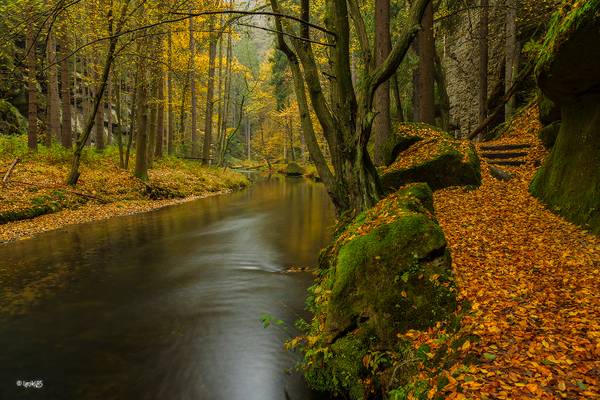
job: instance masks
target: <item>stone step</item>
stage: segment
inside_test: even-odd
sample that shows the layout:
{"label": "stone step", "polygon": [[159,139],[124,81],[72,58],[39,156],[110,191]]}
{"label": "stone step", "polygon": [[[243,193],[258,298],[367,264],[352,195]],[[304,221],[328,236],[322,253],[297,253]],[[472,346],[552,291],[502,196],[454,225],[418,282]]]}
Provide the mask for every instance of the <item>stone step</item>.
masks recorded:
{"label": "stone step", "polygon": [[489,164],[497,165],[514,166],[518,166],[526,164],[526,161],[518,160],[510,160],[508,161],[490,161]]}
{"label": "stone step", "polygon": [[484,151],[502,151],[511,150],[526,149],[531,147],[531,145],[527,144],[505,144],[503,145],[484,145],[480,146],[480,149]]}
{"label": "stone step", "polygon": [[484,158],[489,159],[508,159],[519,158],[527,156],[528,153],[524,152],[499,152],[495,153],[483,153],[480,155]]}

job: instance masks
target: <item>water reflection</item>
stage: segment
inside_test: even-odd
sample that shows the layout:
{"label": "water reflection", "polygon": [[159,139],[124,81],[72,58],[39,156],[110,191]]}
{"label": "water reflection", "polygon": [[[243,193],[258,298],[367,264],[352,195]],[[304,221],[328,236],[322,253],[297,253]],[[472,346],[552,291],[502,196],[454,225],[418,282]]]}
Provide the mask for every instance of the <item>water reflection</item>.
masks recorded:
{"label": "water reflection", "polygon": [[[260,315],[271,314],[291,323],[303,314],[304,289],[311,282],[308,274],[282,274],[287,266],[314,265],[320,248],[328,240],[333,213],[324,189],[319,185],[299,179],[274,179],[256,184],[250,189],[229,195],[210,198],[146,214],[82,225],[41,235],[36,239],[0,246],[0,381],[0,398],[87,399],[285,399],[284,389],[293,400],[311,398],[298,376],[284,373],[294,362],[292,355],[283,351],[281,344],[287,334],[274,328],[262,329]],[[16,380],[44,379],[43,389],[24,389],[16,387]]]}

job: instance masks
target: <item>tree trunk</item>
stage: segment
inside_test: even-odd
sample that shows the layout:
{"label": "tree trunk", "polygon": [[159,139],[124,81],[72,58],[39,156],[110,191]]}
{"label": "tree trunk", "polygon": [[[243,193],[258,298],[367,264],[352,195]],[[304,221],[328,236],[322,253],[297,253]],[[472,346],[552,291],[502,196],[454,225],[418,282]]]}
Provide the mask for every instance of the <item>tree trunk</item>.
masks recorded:
{"label": "tree trunk", "polygon": [[[375,118],[373,129],[375,138],[374,159],[375,164],[379,166],[385,164],[385,145],[391,132],[390,105],[390,83],[387,81],[378,88],[375,96],[374,109],[377,114]],[[375,61],[376,65],[381,65],[388,56],[391,50],[390,25],[390,0],[375,0]]]}
{"label": "tree trunk", "polygon": [[479,40],[479,119],[480,124],[486,119],[487,115],[488,82],[488,30],[489,8],[489,0],[481,0],[480,4],[481,10]]}
{"label": "tree trunk", "polygon": [[189,39],[190,61],[189,79],[191,90],[191,157],[198,157],[199,153],[199,146],[197,132],[197,106],[196,89],[195,66],[195,46],[193,18],[189,18]]}
{"label": "tree trunk", "polygon": [[436,50],[435,57],[435,81],[438,89],[439,99],[441,118],[441,128],[446,132],[449,128],[449,120],[450,102],[449,97],[447,92],[447,88],[445,75],[441,61]]}
{"label": "tree trunk", "polygon": [[[26,37],[27,64],[28,80],[28,146],[30,150],[37,150],[38,122],[37,124],[38,102],[38,87],[36,71],[37,60],[36,59],[36,54],[37,44],[35,40],[34,26],[30,24],[27,28]],[[30,15],[32,12],[30,9]]]}
{"label": "tree trunk", "polygon": [[172,36],[169,32],[168,39],[168,64],[169,68],[167,78],[167,89],[168,95],[167,114],[168,122],[167,145],[167,151],[169,155],[173,155],[174,151],[174,144],[175,126],[173,104],[173,67],[172,63],[173,59],[172,48]]}
{"label": "tree trunk", "polygon": [[160,80],[158,88],[157,122],[156,131],[156,138],[154,158],[157,159],[161,158],[163,153],[164,129],[164,119],[165,113],[164,100],[164,89],[165,85],[164,72],[161,67],[159,77],[160,75]]}
{"label": "tree trunk", "polygon": [[[287,46],[282,33],[278,33],[278,48],[287,56],[294,81],[294,87],[307,143],[315,137],[310,119],[305,94],[307,87],[312,107],[319,121],[329,149],[335,176],[331,172],[326,162],[319,160],[322,154],[317,142],[309,145],[311,155],[338,211],[344,218],[352,217],[375,204],[382,197],[382,190],[378,175],[367,150],[375,114],[372,109],[375,93],[381,84],[391,78],[403,59],[419,29],[418,25],[431,0],[416,0],[411,7],[409,21],[385,62],[371,71],[354,87],[351,74],[349,24],[347,0],[332,0],[326,3],[327,30],[335,33],[335,46],[331,48],[328,55],[335,78],[329,91],[330,105],[321,83],[320,72],[309,41],[290,38],[295,53]],[[301,0],[301,14],[306,21],[309,7],[308,0]],[[309,28],[301,24],[300,35],[303,39],[309,39]],[[283,32],[281,17],[275,16],[275,25],[278,32]],[[278,12],[277,0],[270,0],[273,11]],[[333,40],[330,34],[327,38],[331,44]],[[302,65],[302,70],[298,64],[299,59]],[[430,78],[433,82],[433,71]]]}
{"label": "tree trunk", "polygon": [[68,57],[70,53],[67,36],[64,32],[61,38],[60,48],[61,52],[60,58],[61,84],[62,123],[61,130],[61,143],[63,147],[71,149],[72,145],[72,128],[71,87],[71,81],[70,60]]}
{"label": "tree trunk", "polygon": [[129,165],[130,156],[133,140],[134,134],[137,128],[136,125],[137,114],[138,112],[137,106],[138,88],[142,79],[138,70],[135,75],[134,82],[133,93],[131,103],[131,108],[130,125],[128,130],[128,134],[127,143],[125,154],[124,168],[128,171]]}
{"label": "tree trunk", "polygon": [[221,122],[222,124],[220,131],[219,155],[218,165],[223,165],[224,161],[228,121],[230,111],[231,95],[231,84],[232,62],[232,44],[231,33],[229,31],[226,54],[226,63],[224,95],[225,99],[224,98],[223,114]]}
{"label": "tree trunk", "polygon": [[100,105],[97,109],[95,116],[95,146],[97,151],[103,151],[105,147],[104,140],[104,97],[102,96]]}
{"label": "tree trunk", "polygon": [[[519,56],[517,40],[517,26],[516,22],[517,16],[518,0],[506,0],[506,17],[505,26],[506,30],[505,35],[506,39],[505,46],[505,95],[509,92],[512,87],[517,76],[518,60]],[[509,121],[514,111],[516,102],[513,95],[507,102],[505,106],[505,120]]]}
{"label": "tree trunk", "polygon": [[208,76],[205,119],[203,151],[202,158],[202,165],[210,165],[210,153],[212,141],[213,109],[214,101],[213,97],[214,95],[215,71],[215,63],[217,40],[216,35],[212,32],[214,29],[214,16],[209,19],[209,45],[209,57]]}
{"label": "tree trunk", "polygon": [[51,146],[53,138],[57,141],[60,141],[60,119],[58,85],[58,69],[56,53],[56,43],[53,32],[49,32],[47,39],[47,51],[48,73],[48,83],[47,114],[47,130],[45,140],[46,146]]}
{"label": "tree trunk", "polygon": [[156,79],[156,71],[154,71],[150,88],[150,94],[151,96],[149,110],[149,119],[147,123],[147,131],[146,135],[147,139],[147,168],[151,169],[153,165],[156,141],[157,127],[158,104],[157,103],[159,85]]}
{"label": "tree trunk", "polygon": [[[217,124],[216,123],[217,134],[215,146],[216,148],[217,158],[216,163],[218,164],[221,162],[218,158],[220,154],[221,133],[221,129],[224,107],[224,102],[222,97],[224,92],[223,85],[223,36],[222,33],[219,37],[218,50],[218,62],[217,99],[218,99]],[[221,22],[220,26],[223,27],[223,19],[221,16]]]}
{"label": "tree trunk", "polygon": [[117,136],[116,134],[118,148],[119,152],[119,167],[125,169],[124,151],[123,144],[123,139],[122,137],[124,129],[124,123],[122,111],[122,84],[123,84],[121,79],[117,79],[116,107],[116,112],[118,123]]}
{"label": "tree trunk", "polygon": [[113,128],[112,107],[112,80],[110,75],[109,77],[106,100],[106,109],[108,114],[107,117],[107,145],[112,145]]}
{"label": "tree trunk", "polygon": [[394,74],[391,80],[392,91],[394,96],[395,106],[395,120],[398,122],[403,122],[405,118],[403,108],[402,101],[400,93],[400,89],[397,77],[397,74]]}
{"label": "tree trunk", "polygon": [[[99,86],[96,92],[92,109],[92,111],[88,116],[86,124],[81,136],[77,140],[74,152],[71,169],[67,181],[68,184],[72,186],[76,185],[80,174],[79,169],[80,159],[82,151],[91,133],[94,123],[95,116],[100,106],[101,102],[106,86],[112,63],[114,60],[114,55],[118,39],[118,37],[114,36],[109,41],[109,47],[106,56]],[[112,21],[108,23],[112,24]]]}
{"label": "tree trunk", "polygon": [[435,50],[433,32],[433,7],[431,1],[425,10],[422,21],[422,29],[419,33],[418,40],[419,57],[418,78],[418,88],[417,92],[419,121],[430,124],[434,124],[435,120],[434,95],[434,54]]}
{"label": "tree trunk", "polygon": [[[143,78],[141,84],[138,90],[138,102],[137,107],[138,111],[137,120],[137,132],[136,143],[136,155],[134,175],[144,181],[148,181],[148,176],[147,172],[148,168],[147,158],[148,152],[147,142],[148,120],[147,93],[147,89]],[[142,71],[142,76],[144,75]]]}

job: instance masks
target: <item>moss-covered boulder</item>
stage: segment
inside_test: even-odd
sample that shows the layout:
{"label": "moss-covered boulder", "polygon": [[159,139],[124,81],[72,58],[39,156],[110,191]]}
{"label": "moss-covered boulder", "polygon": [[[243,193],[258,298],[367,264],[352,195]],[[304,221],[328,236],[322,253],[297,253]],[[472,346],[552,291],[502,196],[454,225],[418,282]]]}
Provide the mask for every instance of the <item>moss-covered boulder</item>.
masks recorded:
{"label": "moss-covered boulder", "polygon": [[444,235],[433,215],[432,191],[426,184],[418,183],[406,187],[380,201],[376,206],[360,214],[340,232],[333,244],[323,253],[321,263],[322,277],[311,290],[309,304],[315,316],[309,329],[305,357],[305,371],[308,382],[315,388],[356,399],[369,398],[370,394],[365,393],[369,372],[364,360],[366,355],[387,351],[398,352],[400,344],[397,334],[413,329],[424,330],[450,318],[456,308],[456,291],[451,270],[451,262]]}
{"label": "moss-covered boulder", "polygon": [[[381,181],[386,190],[393,191],[409,183],[418,182],[426,183],[434,190],[452,186],[473,185],[477,186],[481,184],[480,163],[475,148],[470,142],[453,139],[450,135],[433,127],[421,124],[417,125],[410,124],[399,127],[405,137],[417,137],[421,139],[412,143],[406,150],[399,152],[394,163],[381,171]],[[407,129],[411,133],[404,133]]]}
{"label": "moss-covered boulder", "polygon": [[577,4],[571,1],[566,1],[552,19],[548,33],[536,67],[536,77],[541,90],[549,99],[561,108],[561,123],[552,151],[532,181],[530,188],[531,192],[555,212],[595,233],[600,235],[600,172],[600,129],[600,37],[600,0],[592,0],[587,2]]}
{"label": "moss-covered boulder", "polygon": [[0,134],[13,135],[23,134],[26,133],[27,125],[27,121],[21,114],[18,109],[6,100],[0,99]]}
{"label": "moss-covered boulder", "polygon": [[424,329],[444,318],[455,305],[451,281],[450,261],[443,232],[433,217],[430,206],[431,192],[427,186],[420,184],[400,191],[387,197],[371,209],[357,217],[336,241],[331,292],[325,329],[334,336],[354,326],[368,324],[380,341],[387,342],[393,339],[396,332],[412,329]]}
{"label": "moss-covered boulder", "polygon": [[301,166],[294,162],[291,162],[286,165],[285,171],[285,175],[288,176],[301,176],[304,174],[304,170]]}

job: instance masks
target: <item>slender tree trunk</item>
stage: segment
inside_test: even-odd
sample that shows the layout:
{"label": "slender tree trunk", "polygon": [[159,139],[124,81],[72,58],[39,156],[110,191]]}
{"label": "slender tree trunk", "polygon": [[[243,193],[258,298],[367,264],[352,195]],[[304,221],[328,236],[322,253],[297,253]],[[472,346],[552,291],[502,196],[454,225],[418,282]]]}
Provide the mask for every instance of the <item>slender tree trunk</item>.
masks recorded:
{"label": "slender tree trunk", "polygon": [[[143,69],[139,74],[142,78],[138,89],[137,108],[137,124],[136,151],[136,155],[134,175],[140,179],[146,181],[148,180],[148,176],[147,172],[148,168],[147,158],[148,152],[147,142],[148,122],[147,91],[145,79],[143,79],[144,73]],[[139,68],[144,68],[141,66],[137,67]]]}
{"label": "slender tree trunk", "polygon": [[147,141],[147,168],[151,169],[153,166],[154,157],[156,141],[157,128],[157,124],[158,106],[157,102],[158,94],[158,90],[159,85],[156,78],[156,72],[155,70],[152,79],[152,83],[150,87],[151,103],[149,109],[149,119],[147,123],[147,135],[146,133]]}
{"label": "slender tree trunk", "polygon": [[213,111],[214,100],[215,68],[215,63],[217,40],[216,35],[212,32],[214,29],[214,16],[209,19],[209,45],[209,57],[208,76],[205,120],[203,149],[202,160],[202,164],[206,165],[210,164],[210,153],[212,141]]}
{"label": "slender tree trunk", "polygon": [[434,95],[434,53],[435,49],[434,45],[433,28],[433,7],[430,1],[422,18],[422,29],[419,33],[418,40],[419,55],[418,80],[418,89],[417,93],[419,106],[418,105],[419,122],[434,124],[435,120]]}
{"label": "slender tree trunk", "polygon": [[138,110],[137,106],[138,102],[137,100],[139,89],[138,89],[141,82],[142,78],[139,73],[139,68],[135,75],[133,91],[131,102],[131,108],[130,125],[128,131],[127,145],[126,147],[124,167],[127,171],[129,168],[129,163],[133,139],[136,129],[137,129],[136,122]]}
{"label": "slender tree trunk", "polygon": [[480,26],[479,33],[479,94],[479,122],[480,124],[486,119],[487,115],[488,82],[488,34],[489,6],[489,0],[481,0],[480,4],[481,8]]}
{"label": "slender tree trunk", "polygon": [[[223,37],[222,33],[219,37],[218,48],[218,64],[217,97],[218,101],[217,122],[216,126],[217,132],[216,142],[215,144],[216,150],[218,157],[220,154],[221,132],[222,117],[223,117],[224,102],[222,97],[223,95],[223,46]],[[223,27],[223,19],[221,16],[221,22],[220,26]],[[218,165],[221,161],[217,159],[216,161]]]}
{"label": "slender tree trunk", "polygon": [[449,116],[450,102],[449,97],[447,91],[447,87],[445,75],[441,61],[436,50],[435,57],[435,81],[438,88],[439,98],[441,117],[441,128],[446,132],[449,128]]}
{"label": "slender tree trunk", "polygon": [[105,150],[104,137],[104,99],[102,96],[100,105],[97,109],[95,116],[95,144],[96,150],[101,151]]}
{"label": "slender tree trunk", "polygon": [[224,103],[224,107],[222,119],[222,125],[220,129],[221,133],[220,134],[219,153],[220,155],[218,164],[222,166],[224,162],[228,123],[229,113],[230,113],[231,93],[232,56],[232,45],[231,32],[229,32],[228,36],[226,56],[226,62],[225,83],[224,94],[225,98]]}
{"label": "slender tree trunk", "polygon": [[[517,24],[516,24],[518,4],[518,0],[506,0],[506,19],[505,24],[506,30],[505,35],[506,39],[505,46],[505,95],[510,91],[517,77],[517,73],[519,53],[517,41]],[[516,102],[514,96],[512,96],[505,105],[505,117],[506,121],[510,120],[514,111]]]}
{"label": "slender tree trunk", "polygon": [[[28,89],[28,145],[29,149],[34,151],[37,150],[38,122],[37,123],[38,103],[38,86],[36,72],[36,67],[37,63],[36,56],[37,43],[35,41],[35,35],[34,31],[35,27],[32,25],[27,26],[26,39],[27,61]],[[30,10],[30,17],[32,13],[32,10]]]}
{"label": "slender tree trunk", "polygon": [[191,157],[199,157],[199,146],[197,132],[197,106],[196,89],[195,66],[195,48],[194,29],[193,18],[189,18],[189,39],[190,61],[189,79],[191,90]]}
{"label": "slender tree trunk", "polygon": [[168,96],[167,113],[168,123],[167,146],[167,151],[170,156],[174,153],[174,144],[175,126],[173,104],[173,65],[172,42],[172,35],[173,34],[169,33],[168,38],[168,64],[169,68],[167,78],[167,90]]}
{"label": "slender tree trunk", "polygon": [[123,83],[120,78],[116,80],[117,84],[116,101],[116,112],[118,124],[117,134],[116,136],[119,153],[119,166],[124,169],[125,167],[124,153],[123,140],[124,123],[122,109],[122,87]]}
{"label": "slender tree trunk", "polygon": [[53,138],[57,141],[60,141],[60,119],[58,85],[58,69],[56,53],[56,44],[54,32],[49,32],[47,40],[47,52],[48,74],[48,83],[47,114],[47,130],[45,140],[45,146],[51,146]]}
{"label": "slender tree trunk", "polygon": [[393,93],[395,105],[395,118],[396,122],[403,122],[405,118],[403,108],[402,101],[400,93],[400,89],[397,77],[397,74],[394,74],[391,80],[392,91]]}
{"label": "slender tree trunk", "polygon": [[[377,114],[375,118],[373,127],[375,139],[374,158],[375,165],[383,165],[385,162],[385,145],[390,135],[391,131],[390,102],[390,82],[387,81],[378,88],[375,96],[374,109]],[[390,25],[390,0],[375,0],[375,62],[377,66],[381,65],[388,56],[391,50]]]}
{"label": "slender tree trunk", "polygon": [[70,58],[67,58],[70,53],[68,42],[67,33],[62,34],[60,46],[61,53],[60,57],[61,83],[62,124],[61,129],[61,144],[66,148],[72,148],[72,128],[71,87]]}
{"label": "slender tree trunk", "polygon": [[112,107],[112,78],[110,75],[109,77],[106,100],[106,109],[108,114],[107,117],[107,145],[112,145],[113,128]]}
{"label": "slender tree trunk", "polygon": [[[101,103],[101,100],[105,91],[112,63],[114,60],[114,55],[118,39],[116,36],[109,40],[109,47],[106,56],[99,86],[96,92],[92,109],[92,111],[89,115],[84,129],[81,136],[77,140],[74,152],[71,169],[67,181],[68,184],[72,186],[76,185],[80,174],[79,169],[80,159],[82,151],[91,133],[94,123],[95,116]],[[111,35],[112,33],[112,26],[111,28]]]}
{"label": "slender tree trunk", "polygon": [[164,119],[165,113],[164,100],[164,93],[165,81],[164,72],[162,68],[160,68],[160,79],[158,88],[157,123],[156,129],[156,133],[155,154],[154,152],[155,159],[161,158],[163,153],[164,129]]}
{"label": "slender tree trunk", "polygon": [[247,116],[246,121],[246,140],[247,160],[251,160],[251,122],[249,118]]}

